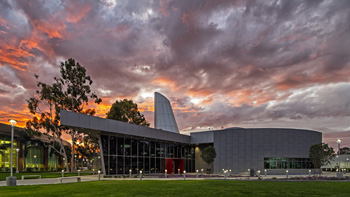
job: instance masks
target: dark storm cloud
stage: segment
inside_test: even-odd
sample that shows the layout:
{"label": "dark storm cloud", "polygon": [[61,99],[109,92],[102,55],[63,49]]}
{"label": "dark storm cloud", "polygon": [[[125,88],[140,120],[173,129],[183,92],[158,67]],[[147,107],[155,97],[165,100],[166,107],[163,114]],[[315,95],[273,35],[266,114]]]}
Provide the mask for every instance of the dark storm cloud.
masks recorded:
{"label": "dark storm cloud", "polygon": [[[325,117],[337,118],[350,116],[347,99],[349,90],[348,86],[350,70],[350,25],[350,1],[345,0],[327,1],[316,0],[300,1],[227,1],[201,0],[189,1],[185,0],[135,1],[122,0],[114,1],[67,1],[61,0],[49,1],[0,1],[0,36],[5,39],[0,39],[0,88],[2,92],[18,93],[14,98],[1,98],[1,102],[24,103],[24,99],[33,94],[36,84],[33,73],[40,74],[40,80],[48,82],[58,74],[59,62],[72,57],[86,67],[94,82],[93,87],[96,92],[103,95],[105,107],[119,97],[139,98],[143,105],[149,105],[149,100],[140,97],[141,92],[160,91],[170,97],[181,128],[201,126],[227,126],[246,121],[285,120],[298,121],[304,118],[315,119]],[[201,99],[199,104],[193,103],[193,98]],[[147,118],[152,115],[150,111],[145,111]],[[309,97],[310,93],[318,97]]]}
{"label": "dark storm cloud", "polygon": [[[266,80],[264,72],[259,73],[261,77],[254,75],[246,75],[244,68],[250,65],[254,68],[265,68],[268,76],[278,75],[296,67],[301,64],[312,61],[312,65],[302,70],[314,70],[302,78],[314,77],[322,73],[322,65],[333,70],[342,69],[346,72],[350,70],[344,66],[349,64],[349,50],[343,50],[344,46],[339,50],[333,50],[332,43],[346,41],[350,36],[345,32],[348,26],[338,26],[346,23],[349,13],[342,9],[337,12],[338,7],[331,6],[338,3],[328,1],[324,2],[320,1],[305,2],[301,1],[275,1],[271,2],[261,1],[251,1],[247,7],[242,3],[232,4],[226,2],[209,7],[203,6],[209,2],[192,2],[185,6],[183,1],[171,2],[171,6],[179,9],[169,10],[169,17],[164,17],[157,21],[156,29],[167,36],[164,41],[171,49],[172,53],[165,58],[167,62],[160,60],[159,71],[176,81],[181,81],[181,86],[186,87],[196,82],[209,91],[214,92],[218,89],[224,92],[238,88],[234,83],[224,89],[224,83],[216,83],[220,79],[229,79],[233,73],[239,73],[232,80],[237,81],[251,81],[243,85],[254,86]],[[195,76],[201,69],[205,69],[209,79],[205,83]],[[334,31],[340,32],[341,36],[334,37]],[[350,7],[346,1],[342,1],[345,7]],[[169,18],[179,18],[183,20],[169,20]],[[294,82],[305,84],[304,80]],[[216,69],[206,69],[210,66]],[[329,15],[330,12],[338,14]],[[271,86],[275,85],[272,80]],[[225,12],[220,16],[221,11]],[[339,60],[335,62],[329,60]]]}
{"label": "dark storm cloud", "polygon": [[[188,123],[182,126],[185,128],[199,126],[203,127],[208,126],[213,126],[217,128],[228,125],[238,125],[243,121],[262,122],[266,120],[279,121],[286,118],[292,120],[302,119],[311,121],[319,118],[332,117],[336,118],[343,117],[350,117],[350,85],[347,83],[341,83],[336,85],[332,84],[325,86],[320,86],[306,89],[295,92],[283,101],[279,101],[257,105],[244,104],[240,106],[235,106],[226,102],[216,102],[204,109],[200,109],[195,112],[180,113],[177,117],[181,122],[186,122]],[[315,126],[312,128],[323,131],[330,131],[329,129]],[[190,116],[193,122],[184,121]]]}

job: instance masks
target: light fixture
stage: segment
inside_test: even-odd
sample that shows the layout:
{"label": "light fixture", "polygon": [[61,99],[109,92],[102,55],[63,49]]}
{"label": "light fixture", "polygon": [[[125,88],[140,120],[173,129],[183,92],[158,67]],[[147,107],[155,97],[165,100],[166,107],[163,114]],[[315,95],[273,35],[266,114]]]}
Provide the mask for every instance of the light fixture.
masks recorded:
{"label": "light fixture", "polygon": [[17,121],[13,119],[9,119],[8,121],[10,122],[11,126],[15,126],[17,122]]}

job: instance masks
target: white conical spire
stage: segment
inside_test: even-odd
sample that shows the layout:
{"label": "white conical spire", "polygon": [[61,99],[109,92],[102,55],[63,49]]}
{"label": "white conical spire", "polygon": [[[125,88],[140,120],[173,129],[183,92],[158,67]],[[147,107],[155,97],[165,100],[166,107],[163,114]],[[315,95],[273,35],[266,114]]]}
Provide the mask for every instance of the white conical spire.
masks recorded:
{"label": "white conical spire", "polygon": [[173,113],[171,105],[169,101],[166,97],[161,94],[157,92],[155,92],[155,97],[154,101],[155,111],[154,115],[155,127],[156,129],[160,129],[176,133],[179,133],[178,127]]}

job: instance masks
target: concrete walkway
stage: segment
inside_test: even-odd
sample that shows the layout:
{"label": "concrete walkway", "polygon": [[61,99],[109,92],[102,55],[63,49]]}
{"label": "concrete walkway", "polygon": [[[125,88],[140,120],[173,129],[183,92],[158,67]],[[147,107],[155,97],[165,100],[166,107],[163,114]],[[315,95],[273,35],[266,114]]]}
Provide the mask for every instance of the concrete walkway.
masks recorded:
{"label": "concrete walkway", "polygon": [[[43,178],[41,179],[33,179],[17,180],[17,185],[33,185],[50,184],[60,184],[61,182],[61,178]],[[84,175],[86,176],[81,176],[81,180],[82,182],[91,181],[96,181],[98,180],[98,176],[96,175]],[[63,183],[68,183],[77,182],[77,180],[76,178],[79,176],[72,176],[70,177],[64,177],[70,179],[65,179],[64,178]],[[6,186],[6,181],[0,181],[0,186]],[[102,177],[101,175],[101,179],[102,181]],[[75,179],[73,178],[75,177]]]}
{"label": "concrete walkway", "polygon": [[[17,185],[30,185],[53,184],[60,184],[61,178],[44,178],[42,179],[33,179],[21,180],[17,180]],[[272,180],[285,179],[287,175],[268,175],[265,177],[263,173],[260,177],[263,180]],[[162,178],[145,176],[142,180],[176,180],[181,181],[179,180],[184,180],[182,176],[181,177],[171,178]],[[86,176],[81,176],[81,180],[82,182],[93,181],[97,181],[98,179],[98,175],[84,175]],[[227,177],[227,180],[258,180],[258,177],[253,177],[244,176],[240,177]],[[193,175],[190,179],[186,177],[186,180],[224,180],[224,177],[213,177],[197,178],[193,178]],[[129,180],[140,180],[140,178],[104,178],[101,174],[101,180],[114,180],[118,181]],[[63,183],[70,183],[77,182],[76,176],[72,176],[74,177],[65,177],[68,178],[72,178],[70,179],[65,179],[64,178]],[[323,176],[332,177],[336,177],[336,173],[325,173],[321,175]],[[288,177],[290,178],[295,177],[307,177],[310,175],[289,175]],[[6,181],[0,181],[0,186],[4,186],[6,185]],[[348,177],[348,174],[343,175]]]}

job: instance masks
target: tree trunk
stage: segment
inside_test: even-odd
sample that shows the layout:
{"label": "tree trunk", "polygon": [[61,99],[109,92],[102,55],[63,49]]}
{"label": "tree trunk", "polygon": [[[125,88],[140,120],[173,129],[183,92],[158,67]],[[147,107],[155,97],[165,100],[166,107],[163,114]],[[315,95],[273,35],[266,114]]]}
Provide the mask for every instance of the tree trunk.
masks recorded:
{"label": "tree trunk", "polygon": [[[27,170],[26,166],[26,162],[27,154],[25,153],[27,150],[27,146],[23,145],[22,148],[22,157],[23,163],[22,161],[23,165],[23,171],[26,171]],[[25,142],[23,143],[28,143],[26,142]]]}
{"label": "tree trunk", "polygon": [[[65,159],[66,172],[69,172],[68,160],[66,152],[64,147],[63,142],[61,138],[59,138],[59,140],[61,148],[63,151],[63,155]],[[60,153],[61,154],[62,156],[62,153]]]}
{"label": "tree trunk", "polygon": [[319,178],[321,175],[321,166],[319,169]]}
{"label": "tree trunk", "polygon": [[315,161],[314,163],[314,178],[316,176],[315,172],[316,166],[315,167],[316,163]]}

